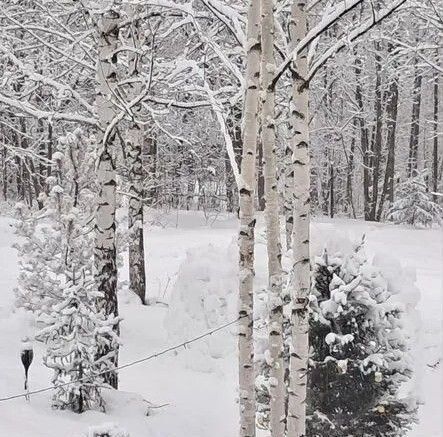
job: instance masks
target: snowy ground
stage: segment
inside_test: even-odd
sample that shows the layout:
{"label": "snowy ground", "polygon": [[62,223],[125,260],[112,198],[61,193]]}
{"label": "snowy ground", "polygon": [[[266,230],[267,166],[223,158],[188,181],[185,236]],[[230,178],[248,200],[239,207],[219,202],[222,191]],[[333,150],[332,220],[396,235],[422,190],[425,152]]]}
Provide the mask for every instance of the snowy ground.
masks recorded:
{"label": "snowy ground", "polygon": [[[0,403],[0,436],[17,437],[76,437],[87,436],[88,426],[111,422],[117,423],[128,431],[131,437],[221,437],[236,435],[238,418],[236,400],[236,356],[219,359],[210,372],[197,371],[178,355],[172,353],[156,359],[121,371],[120,395],[108,395],[109,414],[89,413],[79,416],[64,412],[54,411],[49,408],[50,393],[34,395],[29,404],[23,398]],[[417,285],[422,293],[419,306],[422,322],[416,355],[419,392],[424,403],[420,410],[420,423],[409,437],[443,437],[442,413],[443,409],[442,350],[442,263],[442,234],[440,230],[414,230],[388,225],[372,224],[356,221],[319,219],[313,225],[313,235],[328,230],[346,232],[355,239],[366,233],[368,254],[386,252],[398,257],[403,266],[413,266],[417,272]],[[236,222],[234,218],[211,217],[207,220],[202,216],[181,212],[170,216],[157,215],[147,234],[148,259],[147,263],[150,298],[166,303],[170,301],[177,272],[189,249],[210,243],[217,246],[228,247],[236,237]],[[19,312],[12,312],[13,294],[17,273],[17,259],[11,245],[14,241],[9,219],[0,216],[0,397],[21,392],[23,383],[22,370],[19,360],[20,339],[24,334],[33,333],[29,320]],[[150,354],[174,343],[166,331],[163,322],[169,309],[164,305],[141,306],[126,292],[119,298],[123,318],[121,364]],[[50,373],[41,363],[42,350],[40,345],[35,345],[36,355],[30,373],[31,390],[50,385]],[[264,260],[260,258],[257,275],[264,278]],[[145,400],[161,407],[152,409],[146,417],[148,404]],[[232,335],[228,332],[220,332],[214,336]],[[259,258],[263,253],[263,247],[258,247]]]}

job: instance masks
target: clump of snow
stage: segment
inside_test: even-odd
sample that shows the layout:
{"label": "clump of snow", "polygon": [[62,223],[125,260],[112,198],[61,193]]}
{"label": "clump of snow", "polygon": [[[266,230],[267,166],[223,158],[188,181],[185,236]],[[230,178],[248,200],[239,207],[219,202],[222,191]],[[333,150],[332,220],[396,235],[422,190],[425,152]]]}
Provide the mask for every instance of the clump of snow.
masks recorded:
{"label": "clump of snow", "polygon": [[[237,315],[238,266],[236,244],[231,244],[227,249],[209,245],[190,249],[179,269],[175,285],[172,291],[169,307],[169,311],[165,318],[165,325],[172,343],[184,342],[197,336],[234,320]],[[234,351],[235,345],[235,337],[233,333],[238,328],[234,325],[199,341],[186,346],[187,350],[178,353],[184,355],[188,366],[195,370],[209,372],[214,370],[215,362],[206,358],[220,359]]]}

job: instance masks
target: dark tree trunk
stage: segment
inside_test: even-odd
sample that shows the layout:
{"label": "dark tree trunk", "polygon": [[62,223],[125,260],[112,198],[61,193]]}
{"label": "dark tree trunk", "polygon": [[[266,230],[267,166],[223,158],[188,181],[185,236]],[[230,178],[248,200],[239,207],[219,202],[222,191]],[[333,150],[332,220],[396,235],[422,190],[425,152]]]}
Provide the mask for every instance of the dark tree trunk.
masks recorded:
{"label": "dark tree trunk", "polygon": [[4,200],[7,201],[8,199],[8,179],[7,162],[6,164],[7,156],[7,151],[6,147],[3,147],[2,152],[2,185],[3,185],[2,189]]}
{"label": "dark tree trunk", "polygon": [[[439,78],[440,76],[438,72],[435,72],[434,76],[433,93],[433,135],[434,133],[433,142],[433,161],[432,184],[432,188],[434,193],[438,193],[438,180],[439,182],[438,173],[439,155],[438,150],[439,136],[438,132],[439,116]],[[436,203],[438,200],[437,194],[433,194],[433,199]]]}
{"label": "dark tree trunk", "polygon": [[330,185],[329,196],[329,205],[330,217],[334,219],[335,205],[335,184],[334,177],[335,179],[334,170],[334,163],[330,161],[330,182],[329,187]]}
{"label": "dark tree trunk", "polygon": [[346,191],[346,201],[347,209],[351,208],[353,217],[355,220],[356,216],[353,195],[353,191],[354,169],[355,165],[354,161],[355,153],[355,145],[356,139],[355,135],[357,130],[357,121],[354,117],[353,124],[353,136],[351,140],[350,151],[349,156],[347,162],[347,168]]}
{"label": "dark tree trunk", "polygon": [[360,134],[363,164],[363,184],[364,206],[364,212],[365,220],[370,220],[370,178],[369,163],[370,159],[369,138],[368,128],[364,116],[363,92],[360,80],[362,68],[362,62],[356,55],[355,62],[356,88],[355,96],[360,114],[358,118],[360,129]]}
{"label": "dark tree trunk", "polygon": [[[241,107],[233,107],[227,119],[226,124],[231,138],[236,162],[239,169],[241,165],[242,153],[243,148],[241,126],[242,112]],[[229,159],[227,159],[226,164],[227,177],[226,178],[227,208],[228,212],[234,212],[238,211],[239,205],[239,198],[238,191]]]}
{"label": "dark tree trunk", "polygon": [[378,199],[380,168],[382,145],[383,113],[383,95],[382,91],[381,64],[382,61],[380,43],[376,41],[375,46],[376,77],[375,100],[375,114],[376,118],[375,131],[373,137],[371,160],[372,177],[371,190],[371,196],[369,214],[369,220],[374,221],[376,220],[376,212]]}
{"label": "dark tree trunk", "polygon": [[[394,187],[395,165],[395,156],[396,134],[398,110],[398,100],[399,96],[398,81],[398,77],[395,75],[390,85],[387,104],[387,140],[386,138],[388,152],[386,164],[386,168],[383,188],[377,212],[377,221],[380,221],[383,211],[385,201],[388,200],[391,204],[394,199]],[[393,67],[396,68],[396,63]]]}
{"label": "dark tree trunk", "polygon": [[421,101],[422,81],[422,74],[418,66],[418,60],[415,58],[415,76],[413,90],[413,99],[411,119],[411,128],[409,146],[409,155],[407,171],[408,177],[411,177],[416,173],[417,169],[418,147],[419,142],[420,124]]}
{"label": "dark tree trunk", "polygon": [[[53,127],[51,122],[48,122],[48,138],[47,143],[46,158],[50,161],[52,160],[53,150]],[[47,177],[51,176],[52,170],[52,164],[48,163],[47,166],[46,171]]]}

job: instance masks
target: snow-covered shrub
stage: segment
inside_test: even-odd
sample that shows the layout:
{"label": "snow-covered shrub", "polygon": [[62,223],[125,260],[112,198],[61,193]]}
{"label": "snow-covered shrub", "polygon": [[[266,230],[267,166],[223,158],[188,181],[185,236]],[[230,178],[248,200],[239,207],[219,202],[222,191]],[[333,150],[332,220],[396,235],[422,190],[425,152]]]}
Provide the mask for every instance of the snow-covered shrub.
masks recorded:
{"label": "snow-covered shrub", "polygon": [[311,348],[308,379],[308,436],[313,437],[329,436],[334,437],[360,436],[365,437],[392,437],[405,435],[415,416],[416,402],[401,390],[412,376],[412,366],[410,356],[410,341],[407,334],[405,306],[394,295],[399,291],[392,288],[390,282],[382,274],[380,269],[367,260],[362,243],[355,247],[351,253],[330,255],[326,252],[315,260],[313,291],[311,298],[310,339]]}
{"label": "snow-covered shrub", "polygon": [[19,242],[14,245],[18,252],[19,262],[18,286],[15,290],[17,306],[38,314],[41,310],[50,307],[60,297],[60,278],[63,273],[63,267],[60,261],[61,235],[59,226],[51,220],[52,212],[47,210],[37,212],[29,210],[23,203],[17,203],[16,208],[16,221],[15,232],[19,237]]}
{"label": "snow-covered shrub", "polygon": [[106,356],[97,359],[97,352],[101,346],[108,346],[110,342],[119,342],[113,331],[113,326],[117,321],[111,318],[107,318],[101,313],[96,312],[95,299],[101,295],[95,291],[95,284],[91,275],[84,269],[76,271],[73,267],[71,271],[66,270],[66,283],[62,284],[63,292],[59,303],[53,305],[51,309],[41,319],[47,325],[37,334],[36,338],[46,343],[47,349],[44,359],[44,364],[54,370],[53,382],[56,387],[53,398],[53,407],[61,409],[69,409],[75,412],[80,413],[91,409],[104,410],[104,404],[99,391],[99,386],[103,378],[98,374],[107,369],[111,357]]}
{"label": "snow-covered shrub", "polygon": [[423,173],[408,179],[398,186],[396,193],[396,198],[389,210],[387,216],[388,220],[392,221],[398,224],[406,224],[419,227],[428,227],[435,223],[442,223],[443,211],[440,205],[434,202],[427,188]]}
{"label": "snow-covered shrub", "polygon": [[[237,308],[238,270],[236,246],[232,245],[228,248],[221,248],[211,245],[190,249],[179,269],[175,285],[172,291],[168,314],[165,319],[165,326],[171,341],[178,343],[183,342],[203,333],[233,320],[237,317]],[[214,361],[207,358],[221,359],[235,349],[235,336],[230,334],[237,327],[233,325],[231,331],[227,329],[187,346],[184,352],[188,366],[196,370],[207,371],[214,371]]]}
{"label": "snow-covered shrub", "polygon": [[19,251],[20,267],[19,285],[17,289],[17,305],[33,312],[41,328],[35,337],[48,345],[43,363],[54,371],[53,383],[56,387],[53,399],[53,407],[80,412],[90,409],[105,409],[99,390],[103,377],[99,374],[112,366],[112,352],[98,359],[99,351],[118,342],[113,329],[118,320],[107,318],[96,308],[96,301],[100,296],[93,277],[93,252],[94,244],[92,232],[93,200],[90,178],[92,163],[91,143],[79,129],[59,140],[59,150],[54,152],[52,174],[47,180],[48,194],[41,197],[43,208],[39,211],[27,211],[21,204],[18,209],[17,232],[20,237]]}

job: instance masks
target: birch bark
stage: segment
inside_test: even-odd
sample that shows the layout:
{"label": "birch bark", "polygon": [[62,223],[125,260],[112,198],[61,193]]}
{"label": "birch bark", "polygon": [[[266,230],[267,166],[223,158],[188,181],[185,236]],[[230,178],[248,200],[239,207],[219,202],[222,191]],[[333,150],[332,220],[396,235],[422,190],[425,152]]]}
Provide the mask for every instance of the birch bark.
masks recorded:
{"label": "birch bark", "polygon": [[242,183],[239,189],[240,198],[239,203],[240,228],[239,235],[239,317],[243,317],[239,320],[239,359],[240,437],[255,437],[255,383],[253,337],[253,289],[254,267],[254,232],[255,228],[254,205],[254,193],[256,182],[256,158],[258,127],[258,114],[261,46],[260,35],[260,0],[250,0],[248,9],[246,50],[247,54],[246,83],[244,114],[243,149],[241,167],[241,173]]}
{"label": "birch bark", "polygon": [[[102,14],[98,23],[98,48],[97,79],[98,83],[96,100],[99,128],[97,134],[97,141],[99,157],[96,171],[99,190],[97,203],[95,227],[95,266],[98,289],[104,296],[96,301],[98,310],[103,310],[106,315],[118,316],[116,251],[115,233],[116,229],[115,219],[116,201],[116,173],[112,154],[114,149],[115,129],[105,136],[106,129],[115,116],[112,98],[117,86],[116,69],[117,58],[115,54],[118,44],[118,29],[119,15],[117,11],[110,8]],[[118,350],[113,350],[105,346],[99,352],[99,356],[112,356],[110,361],[114,367],[118,365]],[[118,378],[115,370],[103,375],[106,382],[116,389],[118,386]],[[118,335],[120,325],[116,324],[114,328]]]}
{"label": "birch bark", "polygon": [[[143,304],[145,304],[146,282],[144,246],[143,213],[143,197],[144,199],[143,178],[142,148],[144,137],[144,129],[137,120],[139,114],[141,110],[141,103],[132,107],[132,111],[133,117],[129,124],[126,143],[129,172],[129,203],[128,220],[129,242],[129,274],[130,288],[140,299]],[[135,52],[129,55],[129,71],[130,87],[128,93],[129,101],[131,101],[139,96],[142,91],[142,83],[139,68],[139,57]],[[142,42],[140,32],[138,20],[130,25],[130,34],[134,49],[139,49]],[[133,8],[129,8],[128,15],[133,16]]]}
{"label": "birch bark", "polygon": [[281,263],[282,253],[280,230],[278,184],[277,180],[275,114],[275,90],[272,81],[275,70],[274,45],[274,19],[273,0],[261,0],[261,13],[262,17],[261,26],[262,57],[261,66],[262,99],[261,114],[261,140],[263,151],[265,203],[265,218],[267,237],[268,267],[269,324],[270,377],[270,429],[272,437],[283,437],[285,430],[285,411],[286,389],[284,379],[283,348],[283,334],[282,267]]}
{"label": "birch bark", "polygon": [[[308,126],[308,87],[304,79],[308,76],[307,50],[299,54],[294,66],[296,73],[293,84],[292,107],[292,114],[294,126],[293,139],[294,195],[294,225],[292,241],[293,246],[293,268],[292,309],[291,317],[292,333],[292,341],[290,355],[290,373],[287,426],[288,436],[295,437],[301,437],[306,435],[306,393],[308,354],[308,304],[310,288],[309,228],[310,220],[310,167],[308,143],[309,139]],[[292,6],[291,14],[295,29],[296,44],[307,34],[307,21],[306,0],[296,0]]]}

